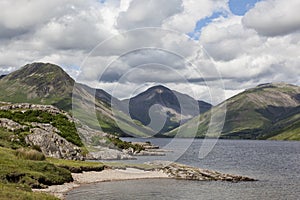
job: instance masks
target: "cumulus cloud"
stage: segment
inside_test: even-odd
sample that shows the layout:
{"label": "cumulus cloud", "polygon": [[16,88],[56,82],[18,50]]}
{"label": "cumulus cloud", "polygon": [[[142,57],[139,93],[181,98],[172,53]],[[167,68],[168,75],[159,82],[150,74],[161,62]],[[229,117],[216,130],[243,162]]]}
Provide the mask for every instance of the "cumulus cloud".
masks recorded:
{"label": "cumulus cloud", "polygon": [[[64,15],[72,14],[74,12],[79,8],[84,9],[89,6],[91,6],[90,1],[85,4],[79,1],[72,1],[72,2],[65,0],[56,0],[50,1],[46,3],[38,0],[33,0],[29,2],[26,0],[14,1],[4,0],[0,2],[1,11],[0,14],[0,25],[1,29],[0,36],[6,38],[10,39],[17,36],[20,36],[27,33],[31,33],[35,31],[35,29],[41,26],[45,23],[54,18]],[[10,32],[15,32],[12,34],[7,34]]]}
{"label": "cumulus cloud", "polygon": [[201,37],[201,41],[204,46],[210,55],[216,60],[229,61],[238,57],[249,50],[256,47],[261,45],[265,39],[258,36],[254,31],[250,29],[246,29],[242,26],[241,21],[242,18],[239,16],[232,16],[228,18],[221,18],[213,22],[202,30]]}
{"label": "cumulus cloud", "polygon": [[266,36],[276,36],[289,34],[300,30],[300,19],[299,15],[300,5],[300,0],[281,1],[283,0],[268,0],[257,3],[254,8],[249,11],[243,18],[243,24],[246,26],[255,30],[260,34]]}
{"label": "cumulus cloud", "polygon": [[130,4],[128,9],[120,14],[117,20],[117,24],[119,28],[127,30],[136,28],[151,27],[160,27],[165,20],[174,15],[182,11],[182,0],[172,0],[171,4],[169,0],[133,0]]}
{"label": "cumulus cloud", "polygon": [[211,16],[213,13],[218,12],[226,12],[229,10],[228,5],[228,0],[184,0],[182,4],[183,8],[183,11],[165,20],[163,27],[168,28],[182,32],[189,33],[187,32],[192,32],[195,28],[197,21],[198,21],[207,17]]}
{"label": "cumulus cloud", "polygon": [[[0,4],[0,74],[6,74],[28,63],[37,61],[50,62],[60,65],[77,80],[105,90],[120,98],[126,98],[159,83],[176,90],[193,96],[197,99],[202,99],[210,101],[210,93],[206,87],[221,88],[219,74],[223,79],[225,86],[225,96],[229,97],[246,88],[252,87],[260,83],[282,81],[296,84],[300,84],[299,58],[300,46],[300,22],[297,13],[299,9],[299,1],[293,0],[286,2],[278,0],[267,0],[259,2],[243,16],[234,16],[228,7],[228,0],[175,0],[171,2],[167,0],[108,0],[104,1],[92,0],[80,1],[56,0],[44,2],[37,0],[24,0],[16,1],[2,0]],[[206,19],[214,13],[225,13],[225,15],[216,16],[201,28],[199,40],[188,37],[189,33],[198,30],[196,26],[197,22]],[[154,26],[158,29],[149,28],[126,32],[128,29]]]}
{"label": "cumulus cloud", "polygon": [[58,19],[53,19],[39,30],[37,32],[35,36],[37,38],[41,38],[41,42],[43,42],[45,46],[49,46],[55,49],[85,49],[90,50],[100,42],[104,40],[110,36],[112,33],[100,24],[104,21],[99,13],[95,12],[93,17],[89,12],[83,11],[74,15],[68,16],[63,16]]}
{"label": "cumulus cloud", "polygon": [[298,32],[284,36],[270,37],[262,36],[252,29],[244,26],[241,21],[243,17],[235,16],[229,16],[229,17],[216,20],[203,29],[201,34],[200,41],[206,49],[209,55],[210,55],[214,58],[216,67],[220,72],[225,83],[226,91],[229,90],[233,91],[256,86],[260,83],[269,82],[286,82],[299,84],[298,78],[300,73],[295,67],[300,65],[300,59],[297,55],[300,50],[299,43],[299,34]]}
{"label": "cumulus cloud", "polygon": [[104,5],[94,0],[80,1],[54,0],[46,3],[36,0],[29,1],[25,0],[19,1],[0,1],[1,10],[0,15],[0,53],[1,61],[0,68],[15,67],[20,67],[28,63],[37,61],[52,62],[59,65],[66,66],[66,65],[77,66],[83,61],[89,51],[100,42],[117,32],[113,27],[120,8],[115,6],[118,4],[108,0]]}

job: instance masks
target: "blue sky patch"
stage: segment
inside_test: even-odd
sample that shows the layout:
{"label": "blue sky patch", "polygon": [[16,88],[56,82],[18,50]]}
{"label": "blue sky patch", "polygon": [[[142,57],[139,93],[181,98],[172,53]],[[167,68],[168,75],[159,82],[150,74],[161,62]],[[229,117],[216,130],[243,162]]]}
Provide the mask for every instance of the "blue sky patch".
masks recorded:
{"label": "blue sky patch", "polygon": [[232,13],[236,15],[242,16],[252,8],[253,8],[255,4],[262,0],[229,0],[229,7]]}
{"label": "blue sky patch", "polygon": [[202,28],[206,26],[210,23],[215,19],[219,18],[220,16],[227,17],[227,14],[223,12],[216,12],[214,13],[210,16],[202,19],[198,21],[197,20],[196,26],[193,32],[188,33],[187,35],[192,38],[196,40],[198,40],[200,36],[201,30]]}

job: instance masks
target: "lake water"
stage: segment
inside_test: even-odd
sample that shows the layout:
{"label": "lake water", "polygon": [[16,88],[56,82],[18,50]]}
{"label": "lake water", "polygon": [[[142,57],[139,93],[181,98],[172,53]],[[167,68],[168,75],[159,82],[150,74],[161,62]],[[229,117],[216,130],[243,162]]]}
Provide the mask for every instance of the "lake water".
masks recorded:
{"label": "lake water", "polygon": [[[259,180],[255,182],[246,182],[236,183],[213,181],[208,182],[194,181],[155,179],[150,180],[137,180],[97,183],[97,184],[84,185],[69,192],[67,196],[67,200],[97,200],[104,199],[108,200],[117,199],[162,199],[166,200],[181,199],[191,200],[210,199],[226,199],[232,200],[241,199],[245,200],[260,199],[268,199],[272,200],[277,199],[289,199],[293,200],[300,199],[300,142],[272,141],[229,140],[219,140],[209,154],[203,159],[199,159],[199,150],[203,142],[201,139],[192,140],[188,139],[158,139],[145,139],[159,146],[173,151],[162,157],[138,157],[138,160],[128,162],[142,162],[154,160],[170,160],[198,167],[216,170],[223,172],[252,177]],[[126,138],[126,140],[142,140],[132,138],[130,139]],[[212,139],[211,144],[215,143]]]}

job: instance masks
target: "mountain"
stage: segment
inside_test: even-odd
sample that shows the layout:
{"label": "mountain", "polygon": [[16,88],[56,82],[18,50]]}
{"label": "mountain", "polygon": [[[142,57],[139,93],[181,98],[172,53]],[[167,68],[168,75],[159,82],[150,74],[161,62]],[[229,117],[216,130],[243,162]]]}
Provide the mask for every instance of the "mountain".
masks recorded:
{"label": "mountain", "polygon": [[35,63],[31,64],[28,64],[20,69],[5,76],[0,79],[0,90],[1,94],[0,99],[2,101],[7,101],[19,103],[24,102],[34,103],[51,104],[63,109],[67,110],[71,109],[71,96],[74,83],[74,80],[58,66],[48,63]]}
{"label": "mountain", "polygon": [[[70,113],[77,119],[92,128],[99,129],[107,133],[122,136],[140,136],[147,137],[159,132],[161,136],[174,137],[180,129],[186,130],[178,136],[183,137],[193,137],[193,127],[197,130],[197,137],[204,137],[209,127],[222,127],[221,138],[242,139],[264,139],[287,140],[300,140],[300,87],[283,83],[273,83],[263,84],[243,92],[212,108],[210,104],[196,100],[189,96],[169,89],[161,85],[150,88],[144,92],[130,99],[120,101],[103,90],[92,88],[83,84],[77,83],[65,72],[59,66],[48,63],[31,63],[12,73],[0,77],[0,101],[6,101],[17,103],[51,104]],[[220,115],[225,105],[227,110],[224,124],[216,122],[211,123],[211,117]],[[208,137],[218,137],[213,131]]]}
{"label": "mountain", "polygon": [[[282,83],[269,83],[267,84],[263,84],[251,89],[249,89],[227,100],[203,115],[197,117],[183,125],[182,128],[195,126],[197,125],[196,121],[200,122],[197,133],[197,137],[204,137],[208,127],[212,113],[217,116],[221,111],[225,104],[227,109],[225,123],[222,131],[221,138],[242,139],[287,139],[300,140],[300,87],[298,86]],[[178,129],[165,134],[169,136],[174,136],[177,132]],[[181,136],[189,137],[188,132],[187,134]],[[211,137],[215,137],[213,134]]]}
{"label": "mountain", "polygon": [[150,129],[139,124],[132,122],[130,118],[123,113],[116,111],[118,113],[113,113],[111,107],[111,102],[117,102],[119,101],[103,90],[99,89],[95,89],[80,83],[76,83],[63,69],[56,65],[48,63],[31,63],[33,64],[28,64],[16,71],[4,76],[0,80],[0,101],[6,101],[16,103],[29,103],[53,105],[59,108],[72,113],[76,117],[92,128],[97,128],[109,133],[122,136],[129,135],[147,136],[147,134],[153,134]]}
{"label": "mountain", "polygon": [[198,115],[205,112],[211,108],[211,104],[207,103],[203,101],[198,101],[187,95],[171,90],[163,85],[159,85],[150,88],[134,97],[130,99],[124,100],[123,99],[123,103],[129,107],[129,113],[132,119],[140,121],[143,125],[147,125],[156,131],[160,131],[160,133],[166,132],[175,128],[179,126],[181,122],[184,122]]}

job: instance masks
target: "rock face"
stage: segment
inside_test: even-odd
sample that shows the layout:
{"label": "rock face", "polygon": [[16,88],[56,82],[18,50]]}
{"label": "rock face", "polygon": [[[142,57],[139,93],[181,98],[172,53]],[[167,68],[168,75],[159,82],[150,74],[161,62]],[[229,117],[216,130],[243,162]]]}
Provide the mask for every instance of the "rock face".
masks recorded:
{"label": "rock face", "polygon": [[46,156],[51,157],[63,159],[76,160],[84,160],[84,158],[81,153],[81,149],[60,136],[54,131],[48,131],[52,129],[56,129],[47,125],[46,125],[48,129],[49,130],[45,130],[40,128],[32,128],[31,130],[32,134],[26,136],[25,140],[27,144],[31,145],[35,145],[40,147],[42,151]]}
{"label": "rock face", "polygon": [[12,120],[4,118],[0,118],[0,127],[7,129],[8,131],[12,131],[23,130],[27,128],[27,126],[21,125],[18,123]]}
{"label": "rock face", "polygon": [[251,181],[255,181],[255,179],[247,177],[228,174],[226,174],[211,170],[197,168],[190,166],[185,165],[168,161],[153,161],[155,162],[146,163],[148,164],[157,166],[157,170],[161,170],[165,173],[168,174],[169,177],[179,179],[189,180],[208,181],[228,181],[232,182]]}
{"label": "rock face", "polygon": [[[45,156],[57,158],[67,159],[74,160],[83,160],[84,158],[82,154],[81,149],[77,146],[68,141],[59,135],[60,131],[55,127],[48,123],[26,122],[24,126],[10,119],[4,118],[0,118],[0,127],[4,128],[9,131],[15,132],[20,130],[21,131],[28,131],[32,133],[25,137],[25,142],[31,146],[35,145],[40,147]],[[24,112],[28,110],[37,110],[49,113],[53,115],[62,114],[67,117],[69,121],[73,122],[72,117],[67,113],[53,106],[49,105],[41,105],[26,103],[20,103],[14,104],[6,102],[0,102],[3,106],[0,106],[0,110],[7,111],[11,111],[15,110],[19,111]]]}
{"label": "rock face", "polygon": [[119,151],[119,150],[107,148],[108,147],[100,147],[100,146],[95,148],[98,150],[89,153],[86,158],[86,159],[91,160],[128,160],[131,159],[129,160],[137,159],[128,154],[129,153]]}

